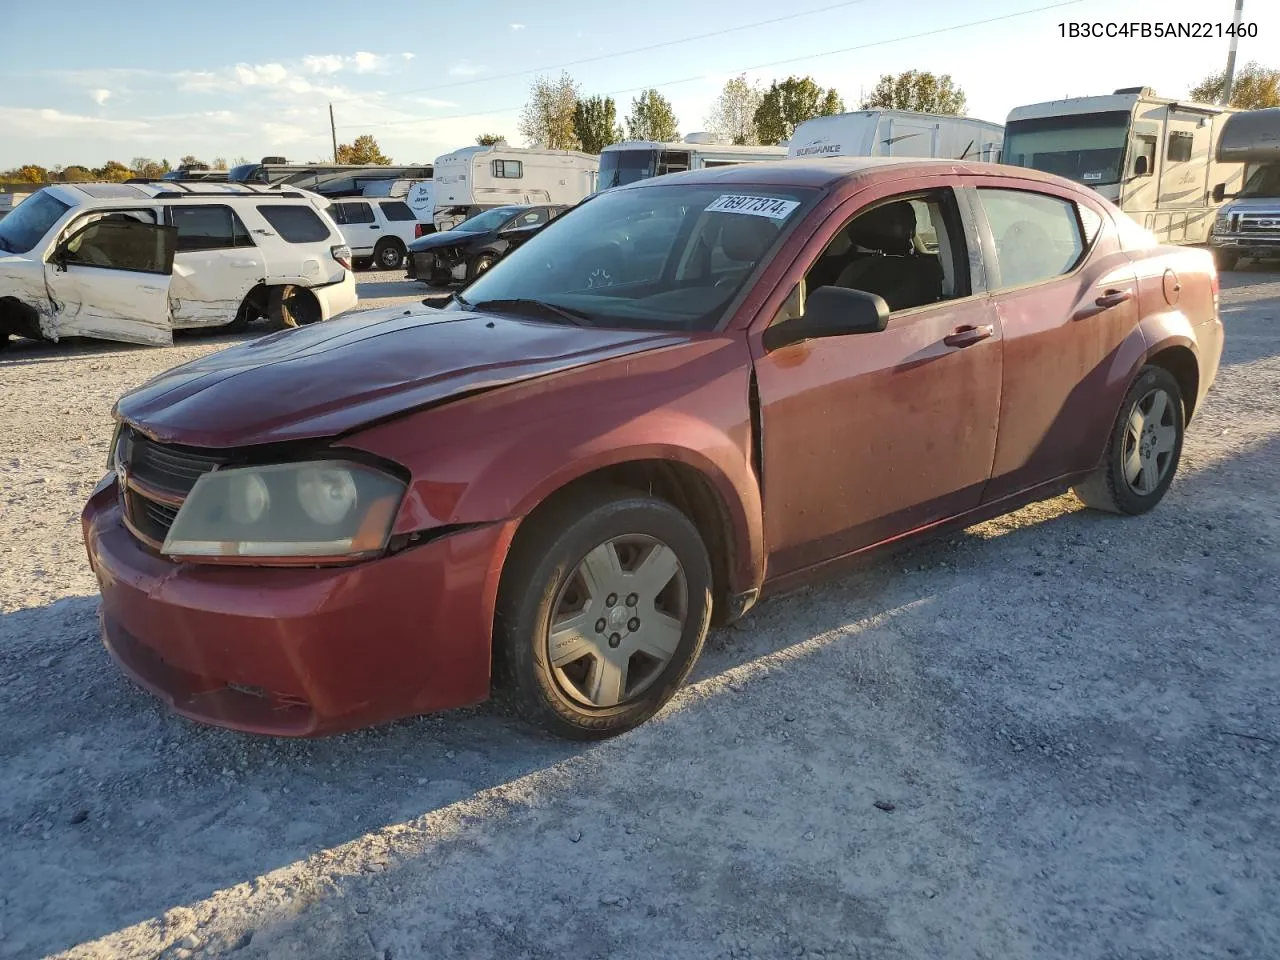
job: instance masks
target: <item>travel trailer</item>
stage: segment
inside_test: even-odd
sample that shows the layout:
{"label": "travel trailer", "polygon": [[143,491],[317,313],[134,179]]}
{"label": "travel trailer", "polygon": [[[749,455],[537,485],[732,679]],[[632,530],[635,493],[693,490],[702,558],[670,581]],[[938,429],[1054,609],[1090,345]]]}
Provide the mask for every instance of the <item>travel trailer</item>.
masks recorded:
{"label": "travel trailer", "polygon": [[784,146],[741,146],[717,141],[713,134],[695,133],[678,142],[626,141],[608,146],[601,152],[598,189],[602,190],[665,174],[732,164],[783,159],[787,154]]}
{"label": "travel trailer", "polygon": [[1244,164],[1219,162],[1215,151],[1231,109],[1156,97],[1150,87],[1120,89],[1111,95],[1076,98],[1017,107],[1010,113],[1005,127],[1004,162],[1064,176],[1090,187],[1122,209],[1163,243],[1203,244],[1208,240],[1218,202],[1213,199],[1213,185],[1222,182],[1226,193],[1238,190],[1242,183]]}
{"label": "travel trailer", "polygon": [[1210,238],[1210,244],[1221,269],[1232,270],[1241,258],[1263,259],[1280,258],[1280,107],[1234,113],[1225,121],[1214,157],[1221,164],[1242,163],[1246,166],[1243,185],[1238,192],[1228,195],[1226,183],[1215,184],[1212,198],[1217,202],[1227,201],[1217,212]]}
{"label": "travel trailer", "polygon": [[501,142],[493,145],[465,147],[438,158],[434,164],[435,224],[438,230],[444,231],[487,209],[514,204],[574,205],[594,192],[599,161],[595,156],[575,151],[513,148]]}
{"label": "travel trailer", "polygon": [[788,145],[788,158],[816,158],[840,156],[890,156],[963,159],[999,163],[1004,129],[998,124],[967,117],[937,115],[911,111],[881,109],[860,111],[814,118],[798,124]]}

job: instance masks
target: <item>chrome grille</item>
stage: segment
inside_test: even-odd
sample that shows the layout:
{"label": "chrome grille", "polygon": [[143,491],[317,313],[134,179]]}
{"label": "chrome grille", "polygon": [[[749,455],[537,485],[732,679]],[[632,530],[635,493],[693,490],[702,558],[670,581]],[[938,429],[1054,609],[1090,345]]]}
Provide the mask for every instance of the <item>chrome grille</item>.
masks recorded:
{"label": "chrome grille", "polygon": [[1239,214],[1239,232],[1246,233],[1257,233],[1276,234],[1280,233],[1280,211],[1273,213]]}

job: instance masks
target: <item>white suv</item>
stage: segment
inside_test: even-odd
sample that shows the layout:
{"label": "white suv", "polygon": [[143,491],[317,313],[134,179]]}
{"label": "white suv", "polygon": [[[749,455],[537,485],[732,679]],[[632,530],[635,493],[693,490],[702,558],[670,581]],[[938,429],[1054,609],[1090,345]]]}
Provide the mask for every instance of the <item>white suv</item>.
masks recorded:
{"label": "white suv", "polygon": [[75,335],[146,344],[170,344],[174,329],[223,326],[237,329],[264,315],[279,327],[292,327],[325,320],[354,307],[358,301],[349,250],[326,209],[329,201],[304,191],[233,184],[167,182],[132,184],[110,183],[57,184],[37,191],[0,222],[0,347],[13,335],[55,341]]}
{"label": "white suv", "polygon": [[357,262],[369,258],[374,268],[388,270],[397,269],[402,265],[408,245],[419,236],[421,223],[407,202],[399,199],[350,198],[333,200],[330,210]]}

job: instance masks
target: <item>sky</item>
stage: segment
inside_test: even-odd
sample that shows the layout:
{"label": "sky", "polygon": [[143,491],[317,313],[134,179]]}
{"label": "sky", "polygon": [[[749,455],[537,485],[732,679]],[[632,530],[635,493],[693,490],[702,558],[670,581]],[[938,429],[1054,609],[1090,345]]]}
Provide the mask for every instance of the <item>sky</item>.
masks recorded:
{"label": "sky", "polygon": [[[851,110],[882,74],[917,69],[949,74],[968,96],[968,115],[1002,123],[1013,106],[1143,85],[1175,98],[1226,63],[1229,39],[1069,39],[1060,35],[1062,22],[1203,22],[1230,25],[1235,0],[793,0],[737,0],[731,5],[677,0],[441,3],[379,7],[347,0],[170,2],[144,15],[96,0],[58,0],[56,17],[36,4],[6,4],[0,14],[0,170],[24,163],[99,166],[110,159],[250,158],[279,154],[303,162],[330,158],[329,103],[333,108],[340,143],[370,132],[395,162],[426,163],[489,132],[517,143],[518,114],[535,76],[569,72],[585,95],[613,95],[622,117],[641,88],[654,86],[673,103],[682,135],[701,130],[724,81],[741,73],[760,83],[805,73],[840,92]],[[1257,24],[1257,37],[1240,39],[1238,59],[1280,68],[1280,0],[1244,0],[1244,22]]]}

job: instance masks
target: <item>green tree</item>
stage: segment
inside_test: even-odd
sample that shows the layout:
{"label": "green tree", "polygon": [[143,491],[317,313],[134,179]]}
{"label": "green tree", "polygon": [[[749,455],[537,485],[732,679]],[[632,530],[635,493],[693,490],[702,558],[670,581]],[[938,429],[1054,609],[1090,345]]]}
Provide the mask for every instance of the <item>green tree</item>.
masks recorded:
{"label": "green tree", "polygon": [[228,163],[225,157],[216,157],[210,165],[211,169],[217,171],[224,171],[228,170]]}
{"label": "green tree", "polygon": [[518,132],[530,145],[553,149],[577,149],[580,145],[574,126],[574,118],[578,100],[578,86],[567,73],[562,72],[558,80],[540,76],[535,79],[531,87],[530,97],[523,110],[518,123]]}
{"label": "green tree", "polygon": [[758,84],[748,83],[744,74],[727,81],[706,122],[708,130],[738,145],[759,144],[759,138],[756,130],[755,115],[761,104],[763,93]]}
{"label": "green tree", "polygon": [[630,139],[660,142],[672,142],[679,139],[678,122],[671,104],[655,89],[650,88],[643,91],[632,103],[632,111],[627,120],[628,135]]}
{"label": "green tree", "polygon": [[88,168],[81,165],[73,165],[65,168],[61,171],[60,179],[65,182],[85,182],[95,179],[94,172]]}
{"label": "green tree", "polygon": [[507,142],[506,138],[498,134],[482,133],[476,137],[476,144],[482,146],[489,146]]}
{"label": "green tree", "polygon": [[94,179],[118,182],[124,181],[133,177],[134,173],[131,169],[118,161],[112,160],[102,166],[93,170]]}
{"label": "green tree", "polygon": [[[1280,106],[1280,69],[1265,68],[1256,62],[1250,62],[1234,74],[1229,106],[1242,109],[1259,109]],[[1197,102],[1215,104],[1221,101],[1225,83],[1225,70],[1208,77],[1190,91],[1190,97]]]}
{"label": "green tree", "polygon": [[763,95],[754,117],[756,130],[761,144],[777,144],[790,138],[798,124],[814,117],[838,114],[844,111],[844,103],[835,89],[823,89],[809,76],[801,78],[792,76],[781,82],[774,81]]}
{"label": "green tree", "polygon": [[159,178],[168,171],[167,166],[147,157],[134,157],[130,165],[137,177],[154,178]]}
{"label": "green tree", "polygon": [[180,168],[197,168],[203,166],[203,163],[194,155],[186,155],[181,158],[179,164]]}
{"label": "green tree", "polygon": [[375,138],[369,134],[363,134],[355,138],[351,144],[339,144],[337,152],[337,163],[342,164],[379,165],[387,165],[391,164],[391,159],[383,154]]}
{"label": "green tree", "polygon": [[966,107],[966,97],[962,90],[954,85],[951,76],[946,74],[939,76],[924,71],[908,70],[897,75],[883,74],[870,94],[861,105],[862,109],[880,108],[905,110],[944,115],[963,115]]}
{"label": "green tree", "polygon": [[615,101],[611,98],[596,96],[577,101],[574,117],[574,130],[583,151],[592,154],[599,154],[603,148],[623,139],[623,133],[617,122]]}
{"label": "green tree", "polygon": [[47,182],[50,178],[48,170],[38,165],[27,164],[6,172],[0,178],[6,181],[28,183],[40,183]]}

